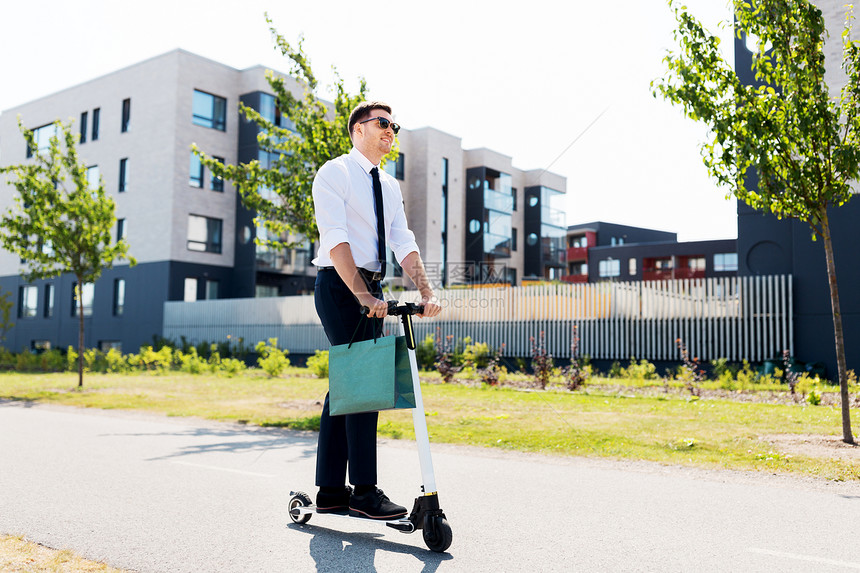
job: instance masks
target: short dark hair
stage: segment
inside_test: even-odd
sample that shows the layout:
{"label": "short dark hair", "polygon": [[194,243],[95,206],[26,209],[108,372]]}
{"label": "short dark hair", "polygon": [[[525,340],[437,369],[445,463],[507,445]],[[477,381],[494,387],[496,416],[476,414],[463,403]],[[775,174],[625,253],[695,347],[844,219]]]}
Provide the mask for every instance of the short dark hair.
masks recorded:
{"label": "short dark hair", "polygon": [[351,112],[348,122],[348,128],[349,136],[352,137],[354,127],[356,123],[368,118],[373,110],[380,109],[390,114],[392,113],[392,108],[386,103],[379,101],[365,101],[358,104]]}

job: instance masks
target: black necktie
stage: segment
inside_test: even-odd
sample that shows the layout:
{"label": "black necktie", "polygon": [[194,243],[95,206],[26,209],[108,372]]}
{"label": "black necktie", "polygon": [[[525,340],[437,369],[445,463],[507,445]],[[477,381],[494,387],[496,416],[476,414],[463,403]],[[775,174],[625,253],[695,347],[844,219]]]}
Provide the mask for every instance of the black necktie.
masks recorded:
{"label": "black necktie", "polygon": [[380,272],[384,280],[386,269],[386,249],[385,238],[384,215],[384,208],[381,183],[379,176],[378,168],[372,167],[371,171],[377,220],[378,257],[381,267]]}

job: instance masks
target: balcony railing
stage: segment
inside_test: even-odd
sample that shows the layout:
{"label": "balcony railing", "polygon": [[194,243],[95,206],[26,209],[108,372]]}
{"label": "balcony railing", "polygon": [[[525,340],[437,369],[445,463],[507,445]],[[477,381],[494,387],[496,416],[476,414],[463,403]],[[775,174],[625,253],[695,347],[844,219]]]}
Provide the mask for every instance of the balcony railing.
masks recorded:
{"label": "balcony railing", "polygon": [[542,224],[550,225],[558,227],[562,227],[566,229],[566,213],[562,210],[549,207],[543,207],[541,212]]}
{"label": "balcony railing", "polygon": [[484,246],[484,252],[499,257],[510,257],[512,245],[512,237],[485,232],[483,236]]}
{"label": "balcony railing", "polygon": [[513,210],[513,196],[510,194],[506,194],[490,189],[484,189],[484,208],[511,214]]}
{"label": "balcony railing", "polygon": [[588,250],[587,247],[569,247],[567,250],[567,260],[570,262],[583,261],[587,261],[587,254]]}
{"label": "balcony railing", "polygon": [[659,269],[647,268],[643,270],[643,280],[661,280],[684,279],[696,279],[705,278],[705,271],[687,268],[673,269]]}

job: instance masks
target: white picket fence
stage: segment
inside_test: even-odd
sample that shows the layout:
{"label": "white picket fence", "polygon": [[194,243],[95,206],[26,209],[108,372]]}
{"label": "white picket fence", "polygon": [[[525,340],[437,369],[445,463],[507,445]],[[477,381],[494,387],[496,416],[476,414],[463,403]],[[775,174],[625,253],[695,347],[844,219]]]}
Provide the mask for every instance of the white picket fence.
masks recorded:
{"label": "white picket fence", "polygon": [[[416,331],[420,341],[429,333],[487,343],[495,349],[504,345],[504,356],[529,357],[532,337],[539,339],[542,332],[547,350],[555,357],[569,358],[574,326],[580,339],[579,353],[597,359],[627,360],[632,357],[654,360],[677,360],[680,356],[676,341],[683,340],[692,356],[705,360],[717,359],[760,361],[780,356],[784,349],[794,354],[792,327],[792,281],[790,275],[571,285],[551,284],[522,287],[454,289],[438,291],[444,313],[433,319],[415,319]],[[329,346],[315,311],[313,296],[306,296],[165,303],[163,336],[178,341],[182,336],[193,343],[244,339],[246,345],[277,337],[280,346],[304,355]],[[398,292],[385,298],[398,298],[401,302],[418,300],[417,292]],[[388,319],[392,332],[397,327],[392,318]]]}

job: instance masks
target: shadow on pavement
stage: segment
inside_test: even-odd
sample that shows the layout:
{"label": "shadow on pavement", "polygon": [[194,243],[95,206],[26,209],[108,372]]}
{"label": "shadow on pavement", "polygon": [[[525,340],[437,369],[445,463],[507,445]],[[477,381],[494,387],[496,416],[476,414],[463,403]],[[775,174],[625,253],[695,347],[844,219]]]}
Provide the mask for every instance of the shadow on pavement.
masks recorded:
{"label": "shadow on pavement", "polygon": [[[190,428],[175,431],[146,433],[103,434],[104,437],[142,437],[146,438],[164,436],[189,437],[203,439],[201,443],[184,446],[171,453],[146,459],[145,461],[156,461],[212,453],[268,452],[272,450],[300,446],[302,458],[307,458],[316,456],[317,437],[290,430],[250,427],[246,430],[206,428]],[[218,441],[211,441],[214,437]]]}
{"label": "shadow on pavement", "polygon": [[[380,539],[381,533],[347,533],[323,527],[290,523],[287,527],[291,530],[311,535],[309,550],[319,572],[336,571],[376,572],[375,561],[376,551],[412,555],[423,564],[422,573],[436,572],[442,562],[454,559],[449,553],[436,553],[424,548]],[[409,533],[421,541],[421,532]]]}

